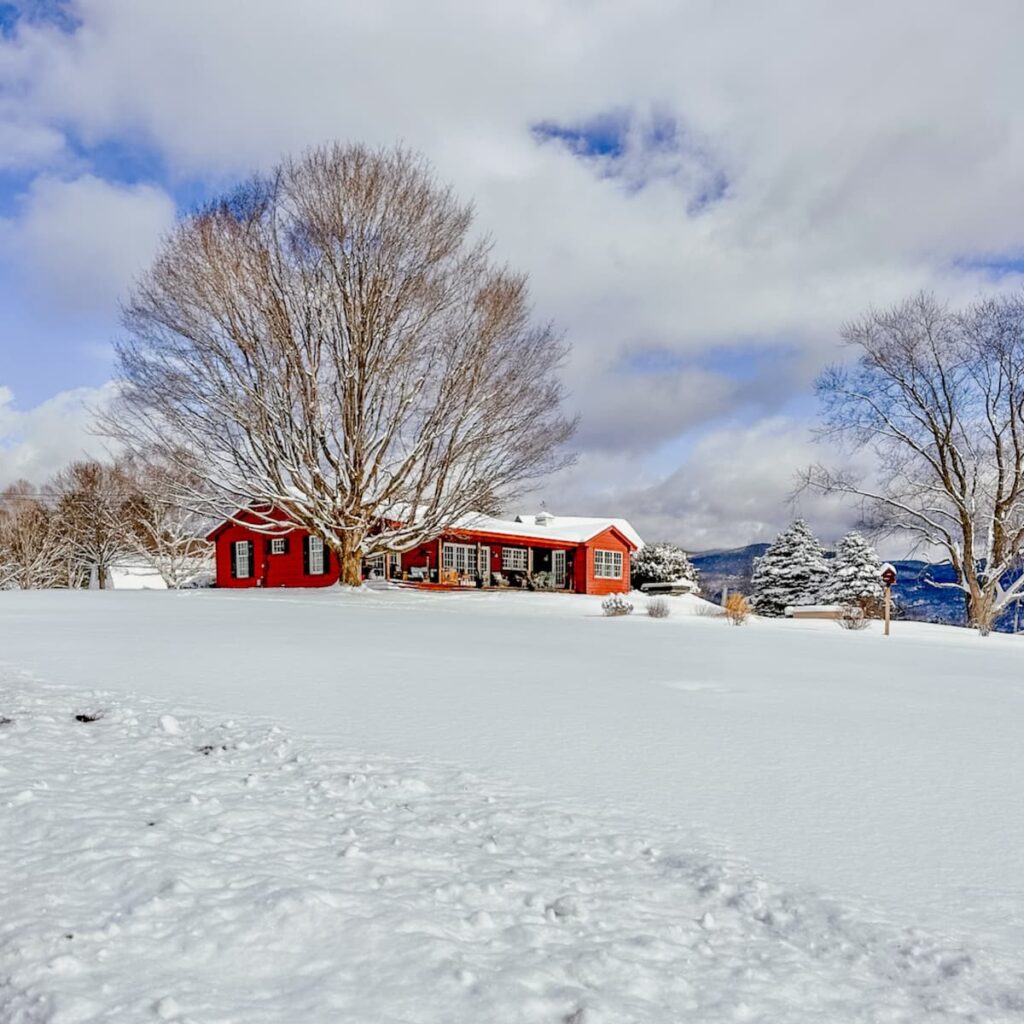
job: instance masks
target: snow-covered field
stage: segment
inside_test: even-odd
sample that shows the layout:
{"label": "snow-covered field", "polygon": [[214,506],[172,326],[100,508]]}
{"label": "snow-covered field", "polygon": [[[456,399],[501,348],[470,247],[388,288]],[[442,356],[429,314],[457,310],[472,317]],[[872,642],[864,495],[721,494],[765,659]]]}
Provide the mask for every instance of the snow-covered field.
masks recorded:
{"label": "snow-covered field", "polygon": [[979,637],[957,629],[897,624],[893,637],[840,631],[832,622],[755,622],[741,628],[693,614],[693,599],[677,599],[672,619],[602,619],[597,600],[565,596],[330,592],[0,593],[0,731],[0,1020],[7,1021],[557,1021],[1024,1021],[1024,637]]}

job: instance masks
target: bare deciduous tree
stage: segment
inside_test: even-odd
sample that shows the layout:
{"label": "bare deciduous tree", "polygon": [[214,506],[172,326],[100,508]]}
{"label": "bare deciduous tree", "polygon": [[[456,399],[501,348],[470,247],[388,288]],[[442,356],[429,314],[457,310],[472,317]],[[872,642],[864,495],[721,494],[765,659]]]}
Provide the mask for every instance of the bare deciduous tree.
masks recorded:
{"label": "bare deciduous tree", "polygon": [[94,461],[78,461],[70,464],[55,477],[50,486],[53,496],[55,524],[69,551],[73,574],[78,571],[75,566],[83,567],[88,575],[95,572],[99,589],[106,589],[111,566],[131,549],[125,513],[127,482],[123,473],[118,467]]}
{"label": "bare deciduous tree", "polygon": [[913,535],[923,546],[944,549],[956,573],[956,583],[934,585],[960,588],[964,595],[968,622],[986,634],[999,613],[1024,596],[1024,576],[1012,572],[1024,545],[1024,299],[1020,296],[995,298],[955,312],[923,294],[892,309],[872,312],[843,328],[844,340],[860,352],[856,364],[829,368],[817,382],[824,407],[825,436],[872,449],[880,460],[877,486],[845,473],[817,465],[807,472],[805,482],[822,492],[852,495],[863,500],[867,525]]}
{"label": "bare deciduous tree", "polygon": [[467,512],[515,493],[526,482],[566,463],[563,447],[575,428],[559,411],[563,392],[557,377],[565,349],[551,327],[532,323],[525,278],[493,264],[487,243],[470,240],[472,210],[439,185],[423,160],[405,151],[372,151],[360,146],[333,146],[312,151],[181,222],[134,293],[123,317],[129,339],[119,347],[121,398],[103,425],[135,451],[158,451],[203,481],[192,507],[224,517],[247,505],[268,517],[262,528],[273,533],[272,508],[323,538],[339,554],[343,582],[358,585],[362,556],[410,547],[451,526]]}
{"label": "bare deciduous tree", "polygon": [[178,469],[126,459],[118,465],[126,480],[126,494],[123,510],[127,542],[133,551],[155,567],[169,588],[178,589],[189,584],[208,567],[212,546],[204,537],[211,527],[211,522],[188,507],[187,495],[200,490],[200,482],[192,479],[183,479]]}
{"label": "bare deciduous tree", "polygon": [[67,551],[51,510],[28,481],[17,481],[0,493],[0,589],[11,588],[31,589],[67,585],[64,573]]}

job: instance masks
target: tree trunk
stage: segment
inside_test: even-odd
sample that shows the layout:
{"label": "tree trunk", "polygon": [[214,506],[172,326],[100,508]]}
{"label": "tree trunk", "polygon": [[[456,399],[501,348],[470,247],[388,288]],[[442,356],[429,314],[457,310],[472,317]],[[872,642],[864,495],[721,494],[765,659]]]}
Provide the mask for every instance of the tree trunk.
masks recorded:
{"label": "tree trunk", "polygon": [[100,562],[97,566],[97,581],[98,589],[102,590],[106,590],[106,573],[105,566]]}
{"label": "tree trunk", "polygon": [[987,636],[991,631],[994,618],[993,609],[993,595],[985,590],[979,590],[978,592],[965,594],[966,609],[968,625],[978,629],[980,636]]}
{"label": "tree trunk", "polygon": [[341,548],[337,553],[339,565],[339,585],[357,587],[362,586],[362,560],[361,545],[347,533],[345,532]]}

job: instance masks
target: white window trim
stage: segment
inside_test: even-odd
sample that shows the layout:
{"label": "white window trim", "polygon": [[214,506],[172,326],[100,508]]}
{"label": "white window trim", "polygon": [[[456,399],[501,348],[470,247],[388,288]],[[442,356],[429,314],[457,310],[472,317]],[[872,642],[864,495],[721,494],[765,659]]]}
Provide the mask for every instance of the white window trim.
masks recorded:
{"label": "white window trim", "polygon": [[309,575],[323,575],[325,572],[324,559],[324,544],[322,538],[314,536],[309,536],[308,541],[309,545],[308,549]]}
{"label": "white window trim", "polygon": [[285,538],[281,537],[277,537],[275,538],[271,538],[271,548],[270,553],[274,555],[285,554]]}
{"label": "white window trim", "polygon": [[622,552],[602,549],[594,549],[594,577],[601,579],[621,579],[623,574],[624,561]]}
{"label": "white window trim", "polygon": [[252,577],[252,568],[249,557],[249,542],[246,540],[239,540],[234,542],[235,554],[235,572],[236,578],[243,579]]}
{"label": "white window trim", "polygon": [[526,571],[528,567],[528,549],[525,547],[502,547],[502,567],[503,571]]}
{"label": "white window trim", "polygon": [[461,575],[475,575],[477,571],[477,546],[473,544],[462,544],[445,542],[442,546],[442,569],[447,571],[454,570]]}

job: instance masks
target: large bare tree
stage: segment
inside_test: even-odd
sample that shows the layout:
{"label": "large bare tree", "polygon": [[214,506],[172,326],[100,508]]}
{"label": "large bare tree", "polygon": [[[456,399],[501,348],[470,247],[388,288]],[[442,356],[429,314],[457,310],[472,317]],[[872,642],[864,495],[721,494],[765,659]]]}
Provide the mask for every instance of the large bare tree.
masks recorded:
{"label": "large bare tree", "polygon": [[154,566],[170,589],[179,589],[190,584],[211,567],[212,545],[204,538],[214,523],[190,508],[187,495],[200,491],[201,482],[183,475],[178,468],[124,457],[118,464],[126,482],[126,494],[122,510],[125,524],[126,541],[133,552]]}
{"label": "large bare tree", "polygon": [[176,462],[202,482],[189,499],[198,510],[232,517],[241,506],[263,517],[261,529],[275,531],[274,509],[323,538],[338,553],[344,583],[358,585],[362,556],[414,546],[452,525],[468,512],[511,496],[527,482],[566,463],[564,447],[575,425],[561,413],[563,344],[549,325],[533,323],[525,277],[493,263],[488,241],[471,239],[472,210],[437,182],[424,160],[406,151],[334,145],[289,161],[181,222],[135,290],[124,314],[127,340],[119,346],[120,397],[103,426],[133,450]]}
{"label": "large bare tree", "polygon": [[889,310],[874,310],[843,328],[843,339],[858,353],[855,363],[831,367],[818,380],[818,392],[824,403],[824,436],[873,450],[878,459],[877,483],[819,465],[808,471],[806,483],[822,491],[861,498],[869,525],[915,537],[923,547],[944,550],[957,576],[952,586],[963,591],[968,622],[987,633],[1000,612],[1024,597],[1024,578],[1018,570],[1024,542],[1024,296],[997,297],[959,310],[951,310],[924,293]]}
{"label": "large bare tree", "polygon": [[117,560],[133,549],[126,515],[127,481],[123,471],[115,465],[89,460],[72,462],[57,474],[49,486],[52,496],[55,525],[70,554],[71,576],[94,573],[100,589],[106,589],[111,568]]}
{"label": "large bare tree", "polygon": [[26,481],[17,481],[0,492],[0,589],[10,588],[33,589],[68,585],[66,569],[69,552],[52,510],[42,498],[35,487]]}

